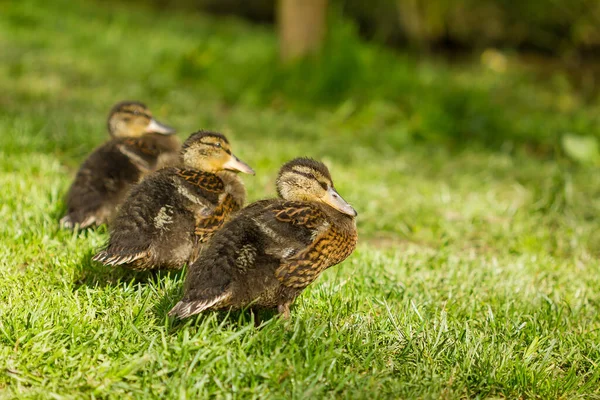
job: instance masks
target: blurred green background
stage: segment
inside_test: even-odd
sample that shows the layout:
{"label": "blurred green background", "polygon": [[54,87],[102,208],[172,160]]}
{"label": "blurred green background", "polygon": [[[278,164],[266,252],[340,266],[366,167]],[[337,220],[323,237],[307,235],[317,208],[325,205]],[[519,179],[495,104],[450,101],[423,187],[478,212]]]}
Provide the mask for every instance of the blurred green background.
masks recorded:
{"label": "blurred green background", "polygon": [[[542,53],[557,56],[568,56],[597,51],[600,46],[600,28],[597,23],[600,16],[600,4],[593,0],[534,0],[519,2],[507,0],[379,0],[368,1],[354,0],[330,0],[329,5],[357,26],[360,34],[367,39],[399,47],[410,45],[419,50],[430,49],[434,50],[473,49],[489,46],[499,46],[538,51]],[[259,23],[274,23],[276,16],[277,0],[134,0],[141,4],[150,4],[162,10],[179,9],[195,10],[222,15],[237,15]]]}
{"label": "blurred green background", "polygon": [[[226,105],[244,104],[256,107],[312,113],[315,109],[335,111],[358,129],[378,132],[358,139],[369,145],[400,146],[410,142],[432,142],[451,147],[475,144],[496,149],[509,149],[523,144],[536,153],[549,154],[564,149],[577,160],[595,162],[596,155],[583,153],[570,147],[593,145],[600,136],[597,92],[600,68],[595,56],[600,48],[600,5],[592,0],[508,2],[504,0],[462,1],[378,0],[372,2],[332,0],[328,4],[327,32],[322,51],[317,55],[284,65],[278,61],[277,37],[272,34],[276,1],[208,0],[137,0],[132,3],[144,10],[153,9],[165,22],[186,14],[193,28],[175,27],[168,32],[174,36],[180,31],[180,42],[154,48],[148,65],[133,66],[119,53],[106,47],[120,35],[132,35],[130,39],[123,37],[120,50],[131,56],[141,50],[139,41],[160,41],[135,28],[119,10],[126,3],[110,0],[89,24],[109,24],[104,38],[92,35],[90,27],[79,26],[72,5],[55,16],[29,10],[26,2],[20,7],[8,8],[4,22],[12,24],[21,33],[44,30],[51,36],[34,38],[27,46],[47,47],[43,42],[70,41],[64,45],[80,47],[87,70],[66,55],[60,62],[74,71],[70,76],[65,69],[65,80],[93,82],[122,79],[129,73],[124,83],[132,84],[134,79],[143,80],[152,98],[161,99],[176,83],[194,87],[210,87]],[[7,44],[4,54],[5,72],[13,79],[51,66],[43,61],[31,71],[27,63],[37,62],[31,53],[22,58],[18,51]],[[193,23],[190,16],[197,11],[218,14],[222,19]],[[240,24],[231,20],[240,17],[259,24],[248,37]],[[134,23],[150,25],[152,17],[144,11]],[[87,41],[100,42],[98,48],[90,48]],[[52,2],[56,11],[66,4]],[[373,137],[386,137],[386,145]]]}

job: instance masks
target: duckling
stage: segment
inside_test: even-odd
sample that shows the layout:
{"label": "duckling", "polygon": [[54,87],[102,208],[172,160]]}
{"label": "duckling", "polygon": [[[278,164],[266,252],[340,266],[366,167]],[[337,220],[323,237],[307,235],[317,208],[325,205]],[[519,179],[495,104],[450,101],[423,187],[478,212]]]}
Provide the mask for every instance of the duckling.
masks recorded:
{"label": "duckling", "polygon": [[174,134],[175,130],[155,120],[146,106],[139,102],[120,102],[113,107],[108,117],[108,129],[111,139],[91,153],[81,166],[67,194],[67,212],[60,222],[62,227],[71,229],[77,226],[81,229],[94,225],[101,225],[114,217],[117,208],[132,185],[138,182],[144,174],[154,170],[162,164],[161,160],[172,160],[173,155],[177,155],[180,148],[180,140]]}
{"label": "duckling", "polygon": [[166,269],[178,269],[194,260],[202,246],[232,213],[241,209],[245,200],[245,188],[240,178],[233,171],[254,174],[253,169],[233,155],[228,140],[219,132],[200,131],[193,134],[184,142],[181,153],[183,168],[174,167],[164,168],[149,175],[133,188],[121,207],[109,231],[110,237],[107,247],[92,258],[106,265],[126,265],[134,270]]}
{"label": "duckling", "polygon": [[354,251],[357,243],[356,212],[336,191],[328,169],[323,163],[307,158],[297,158],[282,166],[276,182],[280,199],[263,200],[253,203],[238,213],[214,235],[196,262],[192,264],[185,281],[183,298],[168,314],[184,318],[206,310],[237,309],[250,305],[260,308],[276,308],[285,318],[289,318],[289,307],[296,297],[326,269],[343,261]]}

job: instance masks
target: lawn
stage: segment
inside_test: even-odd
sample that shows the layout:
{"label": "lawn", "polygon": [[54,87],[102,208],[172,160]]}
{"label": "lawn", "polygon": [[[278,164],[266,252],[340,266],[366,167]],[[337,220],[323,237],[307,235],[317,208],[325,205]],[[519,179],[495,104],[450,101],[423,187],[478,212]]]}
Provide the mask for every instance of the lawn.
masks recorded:
{"label": "lawn", "polygon": [[[397,54],[359,42],[349,25],[336,19],[325,57],[285,68],[276,65],[277,41],[271,29],[227,18],[214,19],[194,13],[90,2],[27,0],[3,3],[0,24],[0,271],[0,398],[390,398],[600,398],[600,230],[600,175],[595,164],[576,164],[560,150],[560,137],[566,133],[600,138],[600,105],[596,99],[582,99],[561,74],[541,75],[510,61],[504,71],[476,59],[456,65],[439,59]],[[178,128],[182,139],[200,127],[227,133],[236,154],[255,168],[256,177],[244,176],[250,201],[273,196],[277,167],[294,156],[309,155],[328,164],[338,190],[358,211],[359,247],[349,259],[326,272],[296,300],[289,322],[263,315],[259,329],[249,312],[209,313],[183,321],[168,320],[167,313],[181,294],[184,273],[137,274],[92,263],[90,256],[108,239],[105,227],[78,233],[59,230],[57,221],[64,211],[64,195],[80,161],[106,138],[105,118],[112,103],[125,99],[144,100],[159,119]]]}

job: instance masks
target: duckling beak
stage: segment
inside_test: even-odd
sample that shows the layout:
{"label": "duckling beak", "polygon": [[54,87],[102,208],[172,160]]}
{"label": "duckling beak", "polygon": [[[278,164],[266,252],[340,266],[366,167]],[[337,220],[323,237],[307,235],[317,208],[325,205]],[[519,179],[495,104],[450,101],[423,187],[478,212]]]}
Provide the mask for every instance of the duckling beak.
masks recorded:
{"label": "duckling beak", "polygon": [[339,211],[350,216],[354,217],[358,216],[356,210],[341,197],[333,187],[329,187],[325,195],[323,196],[322,200],[327,204]]}
{"label": "duckling beak", "polygon": [[154,119],[151,119],[150,122],[146,128],[146,132],[151,133],[157,133],[166,135],[170,135],[176,133],[175,129],[171,127],[161,123]]}
{"label": "duckling beak", "polygon": [[255,172],[249,165],[242,161],[232,154],[230,158],[223,166],[224,169],[229,170],[237,171],[248,174],[255,175]]}

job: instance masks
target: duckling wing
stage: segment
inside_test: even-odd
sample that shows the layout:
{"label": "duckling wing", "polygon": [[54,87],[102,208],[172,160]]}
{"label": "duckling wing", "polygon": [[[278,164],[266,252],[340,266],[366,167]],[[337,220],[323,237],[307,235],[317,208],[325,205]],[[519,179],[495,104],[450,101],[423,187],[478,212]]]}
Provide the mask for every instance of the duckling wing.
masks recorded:
{"label": "duckling wing", "polygon": [[67,214],[61,221],[64,227],[73,228],[76,224],[83,228],[89,225],[103,223],[107,217],[113,213],[117,205],[123,198],[128,188],[139,180],[140,172],[118,148],[118,143],[114,141],[109,141],[95,150],[82,164],[67,194]]}
{"label": "duckling wing", "polygon": [[131,190],[128,197],[122,205],[110,229],[110,237],[107,247],[93,259],[112,265],[117,265],[134,261],[147,256],[151,247],[174,248],[188,240],[194,228],[193,221],[193,214],[186,207],[182,206],[180,194],[172,180],[174,169],[167,168],[154,173],[149,176]]}
{"label": "duckling wing", "polygon": [[166,136],[158,134],[147,134],[138,138],[127,138],[119,140],[118,149],[124,155],[143,172],[147,173],[157,169],[158,167],[173,166],[177,165],[179,162],[178,152],[180,148],[180,141],[174,136]]}
{"label": "duckling wing", "polygon": [[275,272],[277,279],[285,286],[298,289],[302,289],[314,281],[322,271],[341,262],[351,254],[356,245],[356,235],[336,227],[319,208],[308,205],[302,206],[284,203],[279,207],[273,209],[274,216],[277,221],[296,227],[302,227],[308,230],[312,236],[305,246],[282,256],[280,265]]}
{"label": "duckling wing", "polygon": [[120,144],[118,147],[119,151],[129,159],[140,171],[144,173],[148,173],[152,171],[154,166],[154,162],[139,154],[135,151],[124,144]]}
{"label": "duckling wing", "polygon": [[176,168],[170,168],[173,172],[172,179],[175,188],[182,202],[194,215],[196,219],[212,215],[222,193],[219,189],[219,181],[213,182],[200,171],[188,170]]}
{"label": "duckling wing", "polygon": [[[246,224],[244,219],[233,219],[214,235],[207,248],[202,252],[197,260],[190,266],[185,282],[184,295],[181,301],[177,303],[169,313],[169,315],[184,318],[197,314],[211,307],[221,308],[227,305],[234,293],[233,285],[236,278],[236,267],[240,253],[246,251],[245,247],[248,243],[248,236],[245,228]],[[253,259],[247,260],[254,263]]]}
{"label": "duckling wing", "polygon": [[157,145],[156,141],[146,137],[142,137],[138,138],[126,138],[121,140],[117,147],[119,151],[123,154],[144,173],[148,173],[152,171],[156,168],[158,157],[164,152],[169,150]]}
{"label": "duckling wing", "polygon": [[247,292],[251,288],[256,288],[260,291],[264,282],[264,278],[257,276],[253,277],[248,272],[258,266],[265,268],[265,261],[269,262],[263,251],[264,238],[258,226],[252,218],[261,214],[271,201],[266,200],[254,203],[240,211],[236,216],[217,231],[199,257],[190,267],[186,278],[183,298],[168,314],[184,318],[201,312],[210,308],[216,309],[234,305],[247,304],[252,301],[252,294]]}
{"label": "duckling wing", "polygon": [[184,318],[208,309],[239,308],[252,304],[267,307],[279,306],[282,300],[295,295],[314,280],[326,268],[342,261],[353,251],[356,241],[352,234],[336,227],[319,207],[307,203],[276,200],[266,200],[251,204],[243,209],[214,234],[199,258],[191,265],[186,278],[184,295],[181,301],[170,311],[169,315]]}

